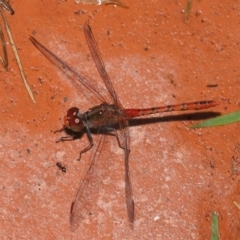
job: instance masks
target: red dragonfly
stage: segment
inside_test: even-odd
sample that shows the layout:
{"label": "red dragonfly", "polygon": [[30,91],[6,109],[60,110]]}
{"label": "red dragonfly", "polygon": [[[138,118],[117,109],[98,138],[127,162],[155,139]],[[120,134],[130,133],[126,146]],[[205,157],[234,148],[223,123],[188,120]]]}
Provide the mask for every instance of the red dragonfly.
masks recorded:
{"label": "red dragonfly", "polygon": [[[30,40],[36,47],[43,54],[60,69],[67,74],[72,83],[80,90],[84,89],[83,94],[88,90],[102,103],[91,108],[82,114],[77,107],[70,108],[64,118],[64,124],[63,128],[57,131],[70,130],[76,135],[61,137],[57,142],[72,140],[81,137],[83,132],[86,132],[89,141],[89,145],[79,153],[81,154],[91,149],[94,145],[91,130],[100,133],[114,133],[117,139],[120,148],[124,149],[125,175],[125,188],[126,202],[128,218],[130,223],[134,223],[134,205],[131,181],[129,167],[130,137],[128,120],[132,118],[158,113],[175,111],[196,110],[206,109],[221,104],[218,100],[201,101],[164,106],[141,109],[125,109],[119,100],[104,64],[91,29],[87,21],[84,26],[84,32],[91,55],[99,74],[101,77],[109,95],[111,101],[106,101],[103,92],[99,91],[98,85],[93,79],[87,80],[86,76],[76,71],[32,37],[30,35]],[[103,140],[103,136],[107,134],[102,134],[97,145],[95,145],[96,150],[90,159],[90,163],[81,181],[75,198],[72,204],[70,215],[71,230],[76,230],[83,218],[91,212],[92,200],[88,191],[90,181],[93,176],[93,169],[96,164],[97,153]]]}

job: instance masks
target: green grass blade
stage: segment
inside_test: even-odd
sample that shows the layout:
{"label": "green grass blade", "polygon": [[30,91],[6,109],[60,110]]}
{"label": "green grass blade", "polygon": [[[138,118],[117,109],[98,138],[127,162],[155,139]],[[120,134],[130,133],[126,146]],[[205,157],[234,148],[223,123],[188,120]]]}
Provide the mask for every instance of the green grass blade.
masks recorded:
{"label": "green grass blade", "polygon": [[192,6],[193,0],[187,0],[187,3],[185,13],[184,22],[185,22],[189,20],[190,13]]}
{"label": "green grass blade", "polygon": [[218,126],[232,123],[240,121],[240,112],[235,112],[233,113],[232,113],[218,117],[208,120],[198,124],[193,125],[189,128],[198,128],[207,127]]}
{"label": "green grass blade", "polygon": [[219,237],[218,228],[218,216],[216,211],[214,211],[212,217],[212,223],[211,236],[211,240],[217,240],[219,239],[218,235]]}

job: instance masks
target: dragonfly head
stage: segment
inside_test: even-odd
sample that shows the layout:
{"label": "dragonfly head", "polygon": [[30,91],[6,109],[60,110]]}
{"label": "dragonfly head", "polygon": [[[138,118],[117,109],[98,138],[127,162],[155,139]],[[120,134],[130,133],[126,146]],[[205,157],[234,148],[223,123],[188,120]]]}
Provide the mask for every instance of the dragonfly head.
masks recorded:
{"label": "dragonfly head", "polygon": [[82,120],[79,116],[79,109],[76,107],[72,107],[67,111],[67,115],[64,118],[64,125],[69,129],[70,129],[75,132],[81,132],[84,127],[83,121]]}

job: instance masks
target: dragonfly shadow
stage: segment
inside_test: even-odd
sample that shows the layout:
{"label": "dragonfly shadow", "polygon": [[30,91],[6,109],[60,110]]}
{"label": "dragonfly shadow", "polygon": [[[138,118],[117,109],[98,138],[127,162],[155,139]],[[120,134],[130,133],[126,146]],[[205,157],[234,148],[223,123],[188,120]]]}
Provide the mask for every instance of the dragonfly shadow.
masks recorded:
{"label": "dragonfly shadow", "polygon": [[203,120],[216,117],[222,115],[218,112],[199,112],[197,113],[187,113],[167,116],[155,117],[148,118],[130,119],[129,121],[129,125],[131,126],[135,126],[163,122],[183,121],[190,121]]}

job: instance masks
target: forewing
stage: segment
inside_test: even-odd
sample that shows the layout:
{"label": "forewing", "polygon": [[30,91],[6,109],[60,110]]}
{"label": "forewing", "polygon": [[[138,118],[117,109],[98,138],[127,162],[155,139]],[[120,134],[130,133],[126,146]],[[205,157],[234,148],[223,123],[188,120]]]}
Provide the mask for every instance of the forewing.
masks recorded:
{"label": "forewing", "polygon": [[116,105],[120,106],[120,102],[119,101],[116,93],[109,76],[105,68],[105,66],[100,54],[97,44],[91,29],[87,21],[84,25],[84,32],[86,39],[92,58],[99,73],[111,97],[111,98]]}
{"label": "forewing", "polygon": [[71,67],[66,63],[45,47],[34,38],[31,35],[29,38],[31,41],[40,52],[49,60],[67,75],[73,85],[78,89],[80,93],[84,94],[87,99],[92,98],[97,98],[91,101],[95,102],[95,103],[100,101],[102,102],[106,102],[106,101],[102,94],[104,93],[104,89],[94,80],[89,77],[87,77],[82,73],[78,72]]}

